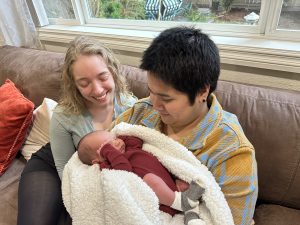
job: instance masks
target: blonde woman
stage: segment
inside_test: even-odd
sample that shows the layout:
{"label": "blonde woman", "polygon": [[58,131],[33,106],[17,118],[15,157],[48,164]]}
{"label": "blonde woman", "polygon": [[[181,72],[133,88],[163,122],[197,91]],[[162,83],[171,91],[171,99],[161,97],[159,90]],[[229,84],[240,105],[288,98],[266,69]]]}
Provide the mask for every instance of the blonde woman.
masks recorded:
{"label": "blonde woman", "polygon": [[88,133],[97,130],[106,130],[114,119],[121,113],[133,105],[137,99],[127,91],[125,78],[119,75],[119,62],[114,56],[111,50],[107,48],[96,40],[90,39],[86,37],[77,37],[71,43],[66,53],[62,81],[62,94],[59,102],[53,113],[50,125],[50,143],[45,146],[31,157],[24,170],[21,177],[19,189],[18,219],[17,225],[30,225],[53,225],[57,224],[60,217],[64,216],[68,217],[63,205],[60,188],[62,172],[65,165],[75,151],[80,139]]}

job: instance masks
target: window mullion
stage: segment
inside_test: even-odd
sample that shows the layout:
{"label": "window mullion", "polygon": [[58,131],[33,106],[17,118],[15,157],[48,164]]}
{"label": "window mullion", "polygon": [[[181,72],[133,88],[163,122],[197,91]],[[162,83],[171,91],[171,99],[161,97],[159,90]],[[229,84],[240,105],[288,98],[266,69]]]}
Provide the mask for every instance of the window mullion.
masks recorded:
{"label": "window mullion", "polygon": [[80,2],[81,10],[85,19],[85,22],[88,23],[90,22],[91,18],[90,10],[89,8],[86,0],[80,0]]}
{"label": "window mullion", "polygon": [[76,19],[80,25],[85,24],[85,20],[86,22],[85,18],[82,8],[80,0],[71,0],[75,15]]}
{"label": "window mullion", "polygon": [[270,5],[270,0],[262,0],[261,4],[260,17],[259,24],[260,30],[260,34],[264,35],[266,32],[266,28],[268,20],[269,22],[270,11],[271,11],[270,9],[272,5],[271,3]]}
{"label": "window mullion", "polygon": [[270,1],[269,6],[270,4],[268,18],[266,25],[265,34],[268,35],[274,34],[277,28],[278,22],[280,17],[282,4],[283,0],[272,0],[274,1]]}

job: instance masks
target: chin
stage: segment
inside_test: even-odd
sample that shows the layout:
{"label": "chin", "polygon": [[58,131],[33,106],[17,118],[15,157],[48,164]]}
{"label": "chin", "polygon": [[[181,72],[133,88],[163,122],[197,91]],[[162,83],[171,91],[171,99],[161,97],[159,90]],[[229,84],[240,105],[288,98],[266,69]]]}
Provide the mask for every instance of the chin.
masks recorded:
{"label": "chin", "polygon": [[165,124],[168,125],[172,125],[173,123],[173,121],[172,120],[161,117],[161,121]]}

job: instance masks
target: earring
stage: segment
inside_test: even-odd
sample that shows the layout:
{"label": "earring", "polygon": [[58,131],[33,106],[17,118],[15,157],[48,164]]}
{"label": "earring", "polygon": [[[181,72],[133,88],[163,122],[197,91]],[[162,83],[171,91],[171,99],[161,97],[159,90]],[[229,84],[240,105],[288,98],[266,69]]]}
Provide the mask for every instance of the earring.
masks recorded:
{"label": "earring", "polygon": [[201,100],[204,102],[206,102],[206,99]]}

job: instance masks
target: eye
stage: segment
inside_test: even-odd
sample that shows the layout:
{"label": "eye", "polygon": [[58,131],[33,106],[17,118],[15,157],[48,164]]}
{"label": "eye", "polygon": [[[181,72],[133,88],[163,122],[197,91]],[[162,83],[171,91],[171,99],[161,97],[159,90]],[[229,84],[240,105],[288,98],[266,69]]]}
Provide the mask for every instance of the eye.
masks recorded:
{"label": "eye", "polygon": [[84,88],[88,86],[89,84],[89,82],[84,80],[80,80],[82,81],[78,81],[77,83],[79,87]]}
{"label": "eye", "polygon": [[172,99],[164,99],[163,97],[162,101],[167,103],[172,101]]}
{"label": "eye", "polygon": [[107,72],[105,73],[104,73],[100,75],[99,75],[98,79],[101,81],[105,81],[109,79],[110,74]]}

